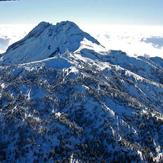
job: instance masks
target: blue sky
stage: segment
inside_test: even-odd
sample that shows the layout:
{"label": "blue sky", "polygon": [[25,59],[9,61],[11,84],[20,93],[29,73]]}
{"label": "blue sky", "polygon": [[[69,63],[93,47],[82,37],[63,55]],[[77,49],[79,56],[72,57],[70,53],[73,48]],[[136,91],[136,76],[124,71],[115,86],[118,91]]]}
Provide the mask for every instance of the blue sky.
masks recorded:
{"label": "blue sky", "polygon": [[0,24],[28,24],[38,23],[41,21],[48,21],[54,23],[64,20],[69,20],[77,22],[75,23],[102,24],[123,24],[146,25],[163,25],[163,0],[20,0],[16,2],[0,2]]}

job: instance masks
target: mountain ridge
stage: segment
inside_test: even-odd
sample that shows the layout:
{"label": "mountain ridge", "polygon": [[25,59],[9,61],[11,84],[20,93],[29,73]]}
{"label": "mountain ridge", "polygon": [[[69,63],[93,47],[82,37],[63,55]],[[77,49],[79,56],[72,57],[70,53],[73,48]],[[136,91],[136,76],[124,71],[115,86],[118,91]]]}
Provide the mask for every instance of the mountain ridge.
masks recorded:
{"label": "mountain ridge", "polygon": [[[162,139],[163,135],[163,84],[162,79],[163,73],[162,60],[158,58],[130,57],[125,53],[120,51],[103,51],[103,47],[90,39],[83,39],[83,37],[79,39],[81,45],[73,51],[65,50],[62,54],[58,51],[53,55],[49,57],[49,54],[38,60],[35,59],[29,62],[20,62],[16,64],[8,63],[0,65],[0,126],[1,130],[0,137],[0,161],[17,162],[92,162],[130,162],[134,161],[141,162],[161,162],[163,158],[162,154],[163,150],[163,143]],[[38,36],[37,28],[35,28],[30,37]],[[46,27],[43,31],[52,26],[43,22],[41,26]],[[18,50],[14,51],[19,55],[24,55]],[[37,55],[37,51],[33,51],[33,55]],[[47,48],[47,46],[43,46],[41,49]],[[64,33],[68,30],[66,28]]]}

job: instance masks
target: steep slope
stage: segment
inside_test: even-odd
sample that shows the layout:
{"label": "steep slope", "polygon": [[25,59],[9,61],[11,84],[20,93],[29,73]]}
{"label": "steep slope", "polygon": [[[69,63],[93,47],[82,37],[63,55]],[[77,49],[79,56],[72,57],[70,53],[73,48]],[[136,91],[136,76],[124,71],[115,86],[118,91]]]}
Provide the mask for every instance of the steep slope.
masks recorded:
{"label": "steep slope", "polygon": [[[13,162],[98,162],[130,162],[134,161],[141,162],[162,162],[163,142],[163,85],[160,79],[163,74],[162,59],[131,58],[119,51],[103,52],[99,43],[91,37],[79,39],[75,44],[79,45],[71,51],[66,45],[64,52],[56,52],[54,56],[45,55],[38,60],[32,59],[32,62],[24,63],[24,60],[19,60],[19,63],[14,61],[11,65],[7,61],[3,61],[6,65],[0,66],[0,161]],[[50,25],[44,22],[40,27],[42,32],[36,32],[38,28],[33,29],[33,34],[29,34],[22,45],[19,43],[15,44],[15,50],[10,47],[6,55],[11,51],[20,56],[25,54],[19,52],[20,46],[26,47],[28,40],[40,37]],[[160,70],[159,78],[155,73],[156,68]],[[37,52],[32,51],[32,54],[38,56]],[[43,43],[49,37],[43,37]],[[41,26],[45,27],[44,31]]]}
{"label": "steep slope", "polygon": [[8,48],[6,53],[5,53],[1,59],[1,63],[6,64],[17,64],[29,62],[36,61],[43,59],[47,59],[46,58],[55,56],[55,54],[59,53],[63,53],[67,51],[68,51],[72,52],[76,50],[80,47],[80,42],[84,40],[82,39],[86,39],[94,43],[100,45],[99,42],[92,37],[88,34],[82,31],[75,23],[68,21],[63,21],[65,22],[58,23],[55,25],[50,24],[45,22],[42,22],[29,33],[26,37],[12,45]]}
{"label": "steep slope", "polygon": [[[135,73],[145,78],[156,82],[161,83],[163,84],[163,68],[162,68],[163,63],[163,59],[162,59],[158,57],[149,58],[141,57],[129,57],[125,52],[119,51],[111,51],[102,56],[97,53],[96,54],[97,59],[99,59],[103,61],[108,62],[115,65],[118,65]],[[88,50],[86,50],[87,52],[88,54]],[[91,56],[87,56],[88,58]]]}

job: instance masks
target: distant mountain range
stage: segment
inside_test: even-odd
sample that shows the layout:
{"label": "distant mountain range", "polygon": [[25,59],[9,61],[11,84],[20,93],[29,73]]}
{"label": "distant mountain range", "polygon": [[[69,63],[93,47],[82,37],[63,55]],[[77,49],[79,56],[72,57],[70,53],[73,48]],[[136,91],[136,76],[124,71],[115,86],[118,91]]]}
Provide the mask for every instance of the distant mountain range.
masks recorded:
{"label": "distant mountain range", "polygon": [[131,57],[124,52],[115,50],[107,51],[103,45],[89,34],[81,30],[75,23],[69,21],[65,21],[52,25],[43,21],[21,40],[11,45],[4,54],[0,57],[0,126],[1,130],[0,135],[0,161],[5,162],[115,162],[159,162],[163,161],[163,91],[163,59],[158,57]]}

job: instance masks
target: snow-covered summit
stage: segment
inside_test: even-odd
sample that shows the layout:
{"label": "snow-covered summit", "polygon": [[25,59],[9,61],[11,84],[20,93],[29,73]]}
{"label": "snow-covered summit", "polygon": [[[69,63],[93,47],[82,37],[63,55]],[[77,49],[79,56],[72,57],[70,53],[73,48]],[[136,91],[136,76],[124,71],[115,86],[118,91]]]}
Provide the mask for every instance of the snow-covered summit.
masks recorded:
{"label": "snow-covered summit", "polygon": [[75,23],[68,21],[65,21],[58,23],[55,25],[49,24],[51,23],[43,22],[39,23],[31,32],[21,40],[15,43],[8,48],[6,52],[1,59],[1,62],[5,64],[16,64],[29,62],[36,61],[52,57],[59,53],[61,54],[67,51],[73,52],[79,48],[83,40],[86,39],[95,44],[100,45],[100,43],[95,39],[87,33],[81,30]]}

